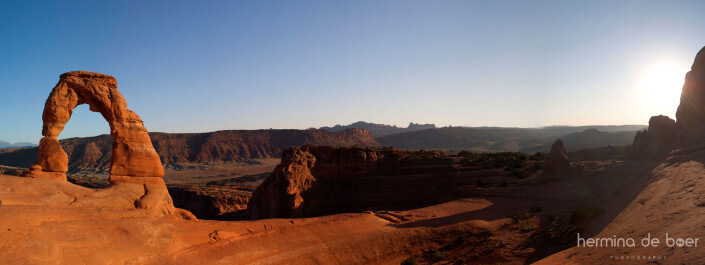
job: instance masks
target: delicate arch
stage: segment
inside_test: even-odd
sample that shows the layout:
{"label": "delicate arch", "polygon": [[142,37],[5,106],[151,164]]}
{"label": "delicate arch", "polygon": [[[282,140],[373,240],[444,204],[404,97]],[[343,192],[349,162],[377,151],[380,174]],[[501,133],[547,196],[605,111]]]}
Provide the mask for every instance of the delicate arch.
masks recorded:
{"label": "delicate arch", "polygon": [[163,177],[164,173],[162,165],[158,155],[154,149],[147,131],[138,115],[127,108],[124,98],[117,90],[117,82],[114,77],[98,73],[83,71],[76,71],[62,74],[59,81],[52,91],[46,102],[42,117],[43,121],[42,139],[39,146],[38,163],[31,168],[30,177],[66,179],[65,174],[68,170],[68,157],[59,144],[58,137],[69,120],[75,107],[82,104],[88,104],[91,111],[98,112],[103,116],[110,126],[110,133],[113,139],[110,168],[111,179],[118,179],[123,176],[138,177]]}

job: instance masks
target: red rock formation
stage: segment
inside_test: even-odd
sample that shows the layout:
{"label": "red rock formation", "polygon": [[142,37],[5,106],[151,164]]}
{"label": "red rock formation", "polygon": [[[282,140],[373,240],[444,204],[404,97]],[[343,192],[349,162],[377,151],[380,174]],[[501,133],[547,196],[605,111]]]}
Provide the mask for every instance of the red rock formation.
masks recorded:
{"label": "red rock formation", "polygon": [[303,201],[302,192],[308,191],[316,180],[311,171],[316,162],[316,158],[306,150],[296,148],[287,151],[282,158],[282,163],[276,167],[271,176],[265,180],[261,186],[255,192],[248,206],[251,218],[254,219],[280,217],[294,217],[303,215]]}
{"label": "red rock formation", "polygon": [[302,217],[344,212],[394,208],[401,209],[426,205],[446,201],[459,195],[461,183],[474,183],[465,175],[458,173],[462,170],[453,166],[453,159],[440,152],[426,152],[421,155],[412,157],[410,153],[394,149],[383,149],[359,147],[337,148],[326,146],[304,146],[285,149],[281,162],[272,173],[255,191],[248,204],[248,216],[253,219],[287,217]]}
{"label": "red rock formation", "polygon": [[548,170],[554,170],[570,166],[570,160],[565,150],[563,142],[560,138],[554,142],[554,143],[546,159],[545,164],[545,168]]}
{"label": "red rock formation", "polygon": [[[43,138],[38,149],[38,163],[31,167],[27,177],[66,180],[66,173],[68,169],[68,156],[59,143],[58,137],[69,120],[75,107],[82,104],[88,104],[91,111],[99,112],[109,124],[113,141],[110,168],[110,181],[114,188],[124,191],[134,201],[135,207],[160,210],[166,214],[175,213],[189,215],[174,208],[163,179],[164,171],[158,155],[154,149],[147,131],[140,117],[129,109],[122,95],[118,92],[116,79],[108,75],[83,71],[76,71],[62,74],[58,83],[53,89],[45,104],[43,115]],[[83,149],[87,160],[96,160],[102,153],[97,146],[88,145]]]}
{"label": "red rock formation", "polygon": [[37,164],[41,167],[41,171],[34,171],[30,176],[37,177],[52,176],[41,172],[54,172],[65,173],[68,169],[68,156],[61,147],[57,138],[70,118],[74,108],[82,104],[88,104],[91,111],[99,112],[108,122],[113,139],[110,171],[111,175],[122,176],[163,177],[164,173],[160,160],[152,145],[148,134],[139,116],[127,108],[124,98],[117,90],[117,81],[113,77],[97,73],[79,71],[62,74],[59,83],[55,86],[46,102],[44,112],[42,117],[44,122],[42,133],[44,137],[40,143],[38,160]]}
{"label": "red rock formation", "polygon": [[168,185],[169,192],[172,196],[175,206],[189,211],[200,219],[235,220],[239,220],[246,219],[244,215],[249,200],[252,195],[252,191],[258,186],[254,185],[225,185],[221,186],[209,185]]}
{"label": "red rock formation", "polygon": [[685,82],[683,86],[679,105],[676,114],[676,126],[680,133],[679,142],[686,144],[701,140],[705,126],[705,48],[703,48],[697,54],[690,71],[685,76]]}
{"label": "red rock formation", "polygon": [[636,134],[634,140],[630,153],[630,157],[634,158],[649,159],[654,159],[662,157],[670,150],[671,146],[676,140],[678,136],[678,132],[675,121],[666,116],[659,115],[659,116],[650,117],[648,130],[641,131]]}

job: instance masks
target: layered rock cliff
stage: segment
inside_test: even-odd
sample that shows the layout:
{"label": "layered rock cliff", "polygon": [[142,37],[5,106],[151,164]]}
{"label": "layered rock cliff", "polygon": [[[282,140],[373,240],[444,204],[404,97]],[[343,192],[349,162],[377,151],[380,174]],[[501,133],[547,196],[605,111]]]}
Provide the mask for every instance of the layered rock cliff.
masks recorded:
{"label": "layered rock cliff", "polygon": [[195,134],[178,134],[156,133],[152,134],[154,145],[164,164],[192,162],[206,163],[220,161],[238,161],[256,158],[263,158],[280,157],[283,149],[290,146],[307,145],[354,146],[375,146],[379,145],[368,131],[360,129],[350,129],[338,132],[329,132],[324,130],[310,129],[308,130],[234,130]]}
{"label": "layered rock cliff", "polygon": [[[205,163],[239,161],[245,161],[250,159],[280,157],[282,152],[285,147],[310,144],[317,145],[344,146],[379,146],[370,133],[360,129],[350,129],[338,132],[329,132],[324,130],[311,129],[307,130],[234,130],[203,133],[148,133],[163,165],[188,162]],[[68,156],[68,166],[70,173],[82,170],[106,171],[110,163],[112,138],[108,135],[101,135],[96,137],[63,139],[59,141],[61,146]],[[0,153],[0,164],[14,166],[27,167],[32,163],[25,158],[37,156],[37,148],[33,148]]]}

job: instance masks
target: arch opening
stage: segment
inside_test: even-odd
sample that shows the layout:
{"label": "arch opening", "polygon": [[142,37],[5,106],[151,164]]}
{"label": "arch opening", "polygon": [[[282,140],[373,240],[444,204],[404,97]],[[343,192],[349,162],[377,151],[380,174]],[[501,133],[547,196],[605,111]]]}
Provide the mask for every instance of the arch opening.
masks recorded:
{"label": "arch opening", "polygon": [[71,118],[66,124],[64,129],[59,136],[59,140],[77,137],[88,137],[108,134],[110,133],[109,129],[106,125],[105,120],[99,115],[89,110],[89,106],[85,104],[77,106],[73,111]]}

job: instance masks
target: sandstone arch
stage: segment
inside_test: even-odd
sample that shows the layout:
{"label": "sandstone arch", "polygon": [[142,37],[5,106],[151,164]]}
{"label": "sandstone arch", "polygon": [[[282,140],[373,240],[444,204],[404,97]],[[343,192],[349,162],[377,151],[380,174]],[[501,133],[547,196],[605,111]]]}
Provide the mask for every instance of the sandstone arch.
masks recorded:
{"label": "sandstone arch", "polygon": [[147,131],[138,115],[128,109],[124,97],[117,91],[117,82],[114,77],[98,73],[83,71],[75,71],[62,74],[59,81],[52,91],[46,102],[42,117],[43,121],[42,139],[40,143],[37,163],[31,167],[27,177],[65,180],[68,169],[68,157],[60,145],[58,137],[71,117],[74,108],[82,104],[88,104],[91,111],[98,112],[103,116],[110,126],[110,133],[113,138],[110,169],[111,190],[121,191],[137,208],[156,208],[165,213],[181,213],[189,216],[174,207],[163,180],[164,172],[160,159],[153,146]]}
{"label": "sandstone arch", "polygon": [[[139,116],[127,108],[124,98],[117,90],[117,82],[114,77],[98,73],[83,71],[76,71],[62,74],[58,83],[53,89],[45,104],[43,115],[43,138],[40,142],[39,153],[37,165],[41,168],[34,177],[54,178],[65,179],[65,174],[68,169],[68,157],[59,144],[58,137],[71,117],[74,108],[82,104],[88,104],[91,111],[98,112],[103,116],[110,126],[110,133],[113,138],[110,172],[111,176],[163,177],[164,173],[162,165],[158,155],[154,149],[146,129]],[[35,166],[33,171],[40,169]]]}

